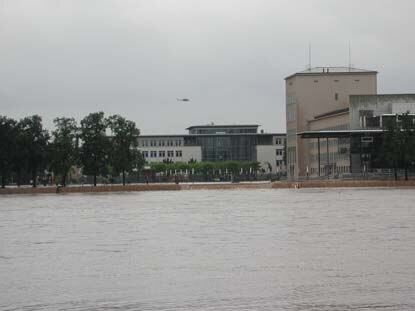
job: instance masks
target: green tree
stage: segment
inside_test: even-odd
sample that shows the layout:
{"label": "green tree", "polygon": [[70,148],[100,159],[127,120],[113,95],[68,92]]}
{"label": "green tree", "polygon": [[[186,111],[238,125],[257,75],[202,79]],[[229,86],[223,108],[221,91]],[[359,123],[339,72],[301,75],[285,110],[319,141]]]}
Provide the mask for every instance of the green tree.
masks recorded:
{"label": "green tree", "polygon": [[37,176],[46,166],[47,148],[49,140],[49,132],[43,128],[41,116],[33,115],[33,116],[27,117],[21,120],[18,125],[19,134],[18,132],[19,147],[17,152],[19,152],[25,161],[26,167],[31,176],[33,188],[37,186]]}
{"label": "green tree", "polygon": [[150,163],[150,165],[151,169],[157,173],[161,172],[165,172],[167,168],[167,165],[169,164],[162,162],[152,162],[154,163]]}
{"label": "green tree", "polygon": [[75,119],[62,117],[54,119],[56,129],[52,133],[53,140],[50,146],[50,166],[55,175],[61,175],[61,181],[62,186],[66,186],[66,177],[71,167],[76,164],[77,158],[77,140],[78,128]]}
{"label": "green tree", "polygon": [[228,161],[226,165],[226,169],[231,173],[234,175],[235,175],[239,174],[240,168],[240,166],[238,162],[236,161]]}
{"label": "green tree", "polygon": [[137,180],[138,182],[140,172],[142,172],[145,162],[145,160],[142,154],[139,150],[135,149],[134,151],[133,149],[133,162],[132,169],[137,175]]}
{"label": "green tree", "polygon": [[396,181],[398,178],[397,174],[398,164],[400,154],[399,147],[400,149],[399,138],[399,129],[397,125],[396,118],[389,118],[385,120],[384,127],[385,135],[384,133],[383,148],[383,152],[386,162],[391,163],[394,171],[394,177]]}
{"label": "green tree", "polygon": [[112,132],[111,143],[111,163],[116,173],[121,173],[123,185],[125,185],[125,178],[126,172],[131,172],[134,166],[135,159],[135,151],[138,145],[138,138],[140,131],[136,128],[136,124],[132,121],[127,120],[119,115],[113,115],[108,118],[108,125]]}
{"label": "green tree", "polygon": [[101,174],[105,172],[108,159],[109,140],[106,135],[107,123],[103,112],[96,112],[88,115],[81,121],[80,134],[80,138],[82,142],[80,149],[80,161],[82,165],[84,173],[89,175],[93,175],[93,183],[95,187],[97,183],[97,175]]}
{"label": "green tree", "polygon": [[414,160],[415,152],[414,121],[413,117],[407,112],[403,114],[399,117],[400,119],[400,126],[401,130],[399,132],[399,138],[401,157],[401,162],[404,168],[405,172],[405,180],[408,180],[408,168]]}
{"label": "green tree", "polygon": [[1,187],[5,188],[6,185],[9,178],[12,173],[13,163],[14,158],[16,154],[17,132],[17,123],[15,120],[8,118],[4,116],[0,116],[0,167]]}
{"label": "green tree", "polygon": [[395,116],[387,119],[384,126],[383,152],[386,162],[391,163],[394,170],[394,176],[396,181],[398,179],[397,170],[399,167],[404,168],[405,172],[405,179],[408,180],[408,168],[415,159],[415,142],[413,117],[407,113]]}
{"label": "green tree", "polygon": [[197,167],[198,172],[202,173],[205,177],[206,180],[208,175],[213,170],[214,166],[215,165],[211,162],[205,161],[207,162],[200,162],[196,164],[196,169]]}

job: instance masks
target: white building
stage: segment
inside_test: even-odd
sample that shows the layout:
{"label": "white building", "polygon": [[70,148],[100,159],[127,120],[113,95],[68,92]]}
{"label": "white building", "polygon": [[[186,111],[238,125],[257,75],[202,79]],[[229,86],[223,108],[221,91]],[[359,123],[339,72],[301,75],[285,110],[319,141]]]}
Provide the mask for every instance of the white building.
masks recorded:
{"label": "white building", "polygon": [[203,161],[210,161],[214,162],[223,161],[256,161],[260,162],[262,168],[268,171],[270,167],[274,173],[279,172],[285,172],[285,149],[286,135],[274,133],[257,133],[258,125],[203,125],[188,127],[189,134],[185,135],[151,135],[139,136],[138,141],[138,147],[147,163],[170,161],[176,162]]}
{"label": "white building", "polygon": [[202,161],[201,146],[185,146],[184,136],[177,136],[165,135],[163,136],[153,135],[147,136],[139,136],[138,141],[138,148],[142,153],[146,162],[150,163],[155,162],[163,162],[163,160],[167,160],[175,162],[188,162],[192,160],[199,162]]}

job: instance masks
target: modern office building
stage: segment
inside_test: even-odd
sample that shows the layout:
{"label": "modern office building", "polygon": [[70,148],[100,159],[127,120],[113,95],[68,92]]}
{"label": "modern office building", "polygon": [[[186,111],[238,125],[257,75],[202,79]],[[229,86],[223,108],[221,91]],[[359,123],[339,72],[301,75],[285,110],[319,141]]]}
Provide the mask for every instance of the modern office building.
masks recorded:
{"label": "modern office building", "polygon": [[210,161],[214,162],[223,161],[256,161],[260,162],[262,167],[267,170],[271,166],[273,172],[285,172],[285,144],[286,138],[285,134],[279,133],[265,133],[262,131],[258,133],[258,125],[212,125],[206,125],[192,126],[187,129],[190,134],[180,135],[144,135],[138,137],[139,150],[143,153],[144,157],[147,162],[161,162],[166,160],[170,160],[174,162],[205,161]]}
{"label": "modern office building", "polygon": [[362,131],[361,135],[356,135],[351,136],[350,149],[351,173],[358,173],[363,170],[368,171],[389,167],[388,163],[384,163],[383,151],[382,149],[384,132],[383,128],[389,118],[397,118],[404,113],[409,113],[414,119],[415,113],[415,94],[379,94],[377,95],[362,95],[350,96],[350,110],[349,114],[350,124],[350,129],[355,132]]}
{"label": "modern office building", "polygon": [[[340,141],[336,139],[322,141],[306,140],[297,135],[298,133],[313,130],[337,130],[349,128],[349,120],[348,111],[350,104],[350,95],[372,95],[377,93],[377,71],[372,71],[346,67],[315,67],[293,74],[285,78],[286,86],[286,94],[287,160],[287,173],[289,178],[293,178],[318,173],[323,169],[329,169],[330,165],[324,168],[321,164],[324,160],[320,159],[320,166],[317,168],[316,164],[318,160],[316,155],[318,150],[324,149],[328,155],[336,158],[337,165],[346,172],[350,169],[344,146],[348,144],[347,139]],[[327,165],[334,161],[325,159]]]}

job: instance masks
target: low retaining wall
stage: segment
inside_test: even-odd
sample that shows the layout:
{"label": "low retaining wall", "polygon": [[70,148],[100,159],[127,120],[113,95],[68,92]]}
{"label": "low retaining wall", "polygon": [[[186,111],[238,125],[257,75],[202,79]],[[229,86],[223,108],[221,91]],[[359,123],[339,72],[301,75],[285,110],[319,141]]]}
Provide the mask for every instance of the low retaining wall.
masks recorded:
{"label": "low retaining wall", "polygon": [[182,191],[183,190],[217,190],[238,189],[271,189],[273,184],[269,183],[235,183],[221,184],[223,183],[217,184],[200,184],[194,183],[196,184],[184,184],[180,185]]}
{"label": "low retaining wall", "polygon": [[371,187],[375,188],[388,187],[415,187],[415,180],[407,180],[409,181],[401,180],[396,181],[392,180],[329,180],[325,181],[321,180],[314,180],[312,181],[290,182],[273,183],[271,187],[275,189],[282,188],[292,188],[296,189],[301,188],[341,188],[345,187],[362,188]]}
{"label": "low retaining wall", "polygon": [[312,181],[290,182],[286,181],[269,183],[232,183],[222,184],[224,183],[200,184],[196,183],[192,184],[153,184],[115,185],[100,185],[96,187],[90,186],[53,187],[41,187],[34,188],[30,187],[10,188],[0,189],[0,195],[5,194],[45,194],[68,193],[94,193],[117,192],[155,191],[199,190],[218,190],[241,189],[290,189],[313,188],[344,188],[348,187],[361,188],[371,187],[376,188],[388,187],[395,188],[415,188],[415,180],[406,181],[402,180],[397,181],[387,180],[333,180],[329,181],[316,180]]}
{"label": "low retaining wall", "polygon": [[164,191],[181,190],[180,185],[172,184],[137,184],[133,185],[100,185],[95,187],[91,186],[82,186],[60,187],[38,187],[34,188],[30,187],[10,188],[0,189],[0,194],[26,194],[69,193],[93,193],[116,192],[122,192],[145,191]]}

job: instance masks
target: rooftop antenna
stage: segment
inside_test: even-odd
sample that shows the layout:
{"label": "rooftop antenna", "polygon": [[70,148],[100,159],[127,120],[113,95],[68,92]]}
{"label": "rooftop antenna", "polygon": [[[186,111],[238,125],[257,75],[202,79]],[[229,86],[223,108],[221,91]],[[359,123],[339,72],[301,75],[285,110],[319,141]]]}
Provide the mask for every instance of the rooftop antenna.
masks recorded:
{"label": "rooftop antenna", "polygon": [[351,70],[351,65],[352,67],[351,62],[351,44],[349,39],[348,46],[348,63],[349,73]]}
{"label": "rooftop antenna", "polygon": [[309,69],[311,72],[312,64],[312,58],[311,47],[311,43],[309,43]]}

